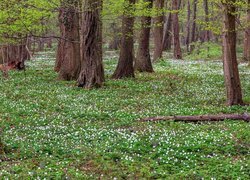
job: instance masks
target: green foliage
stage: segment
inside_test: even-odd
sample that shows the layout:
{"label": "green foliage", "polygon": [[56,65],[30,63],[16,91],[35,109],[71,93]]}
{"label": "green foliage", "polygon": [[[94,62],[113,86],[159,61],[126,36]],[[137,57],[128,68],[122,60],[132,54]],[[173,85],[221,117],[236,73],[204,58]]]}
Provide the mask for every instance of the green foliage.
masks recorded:
{"label": "green foliage", "polygon": [[[137,79],[113,80],[108,79],[102,89],[86,90],[75,87],[75,82],[64,82],[56,80],[57,75],[53,70],[54,60],[50,58],[50,51],[39,55],[35,61],[28,62],[28,68],[25,76],[23,72],[11,72],[8,80],[1,79],[0,114],[0,125],[3,129],[2,138],[9,151],[6,155],[7,161],[0,162],[0,177],[4,179],[94,179],[102,178],[107,179],[158,179],[238,179],[249,179],[249,160],[250,127],[249,123],[234,121],[228,121],[215,123],[193,124],[168,122],[154,123],[142,123],[137,121],[142,117],[166,115],[188,115],[250,112],[250,106],[225,107],[224,87],[221,62],[199,61],[179,61],[163,60],[155,65],[156,72],[152,74],[137,74]],[[250,75],[246,65],[239,65],[243,87],[245,100],[250,100]],[[117,64],[117,59],[105,60],[105,73],[109,76]]]}
{"label": "green foliage", "polygon": [[56,15],[55,10],[58,6],[57,5],[58,0],[49,1],[45,0],[28,0],[24,1],[14,0],[1,0],[0,3],[0,43],[4,43],[6,44],[11,41],[12,42],[18,41],[23,38],[27,35],[32,34],[37,35],[41,35],[46,32],[52,27],[55,28],[55,24],[49,23],[54,19],[56,19]]}
{"label": "green foliage", "polygon": [[197,43],[193,43],[195,47],[195,48],[192,53],[186,56],[185,59],[200,60],[216,60],[221,59],[222,55],[222,48],[219,44],[210,42],[200,43],[202,42],[195,42]]}

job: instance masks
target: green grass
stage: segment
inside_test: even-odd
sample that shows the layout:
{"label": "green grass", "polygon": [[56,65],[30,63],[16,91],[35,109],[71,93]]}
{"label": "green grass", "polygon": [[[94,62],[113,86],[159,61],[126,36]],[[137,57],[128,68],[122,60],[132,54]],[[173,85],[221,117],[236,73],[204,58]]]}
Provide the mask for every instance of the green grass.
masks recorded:
{"label": "green grass", "polygon": [[[143,117],[162,115],[188,115],[250,112],[250,106],[240,106],[228,107],[224,105],[225,95],[222,66],[222,62],[164,60],[155,65],[155,74],[136,74],[136,79],[112,80],[108,78],[112,73],[116,65],[116,59],[105,60],[106,83],[102,89],[84,90],[76,87],[74,82],[57,81],[57,75],[53,70],[54,59],[50,59],[53,54],[47,53],[38,55],[35,61],[28,62],[28,68],[25,76],[23,72],[11,72],[9,80],[1,79],[0,114],[0,125],[3,130],[2,136],[5,146],[6,154],[0,158],[0,179],[99,179],[144,179],[184,179],[212,179],[250,179],[250,165],[250,127],[249,123],[238,121],[229,121],[199,124],[167,122],[151,123],[144,123],[137,121]],[[240,64],[240,68],[244,97],[244,101],[250,102],[250,71],[245,64]]]}

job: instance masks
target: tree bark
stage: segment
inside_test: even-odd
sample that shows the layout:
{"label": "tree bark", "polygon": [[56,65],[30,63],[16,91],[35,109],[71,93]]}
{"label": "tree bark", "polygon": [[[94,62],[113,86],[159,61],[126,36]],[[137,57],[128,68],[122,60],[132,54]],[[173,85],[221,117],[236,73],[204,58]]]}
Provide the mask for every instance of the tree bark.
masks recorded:
{"label": "tree bark", "polygon": [[171,36],[172,32],[172,15],[170,12],[165,23],[164,27],[163,42],[163,46],[162,44],[163,51],[167,50],[171,50],[172,34]]}
{"label": "tree bark", "polygon": [[[139,45],[136,60],[135,58],[135,63],[134,67],[136,71],[137,70],[141,72],[153,72],[153,69],[150,56],[150,51],[149,47],[150,39],[150,35],[151,17],[149,16],[143,16],[145,17],[141,17],[141,24],[142,28],[140,32],[139,43]],[[152,8],[153,0],[146,0],[144,1],[149,3],[147,8]]]}
{"label": "tree bark", "polygon": [[132,9],[133,5],[135,4],[135,0],[128,0],[126,1],[130,4],[126,7],[123,17],[122,24],[122,37],[120,50],[120,54],[118,64],[114,73],[111,78],[118,79],[129,77],[133,77],[135,76],[134,73],[133,61],[134,57],[133,51],[134,47],[133,35],[134,17],[127,12]]}
{"label": "tree bark", "polygon": [[180,45],[179,30],[180,32],[179,28],[179,24],[178,11],[178,0],[172,0],[172,8],[174,11],[173,16],[172,14],[173,22],[172,20],[173,26],[173,35],[174,51],[174,58],[177,59],[182,59],[182,54]]}
{"label": "tree bark", "polygon": [[104,72],[102,54],[102,27],[101,18],[102,0],[85,0],[84,6],[83,19],[83,35],[82,56],[83,60],[82,69],[80,75],[78,79],[78,86],[83,87],[89,89],[89,88],[100,87],[103,85],[104,79]]}
{"label": "tree bark", "polygon": [[[209,21],[209,11],[208,0],[204,0],[203,3],[205,13],[205,17],[206,27],[208,25]],[[204,40],[205,42],[209,42],[210,40],[210,31],[209,30],[205,30],[205,36]]]}
{"label": "tree bark", "polygon": [[153,19],[154,27],[154,47],[153,60],[154,62],[161,58],[162,58],[162,53],[163,49],[162,49],[163,31],[164,17],[162,11],[162,10],[164,6],[164,0],[155,0],[155,8],[160,12],[159,16],[158,16]]}
{"label": "tree bark", "polygon": [[188,0],[187,9],[187,17],[186,32],[186,47],[188,53],[189,51],[190,37],[190,25],[191,13],[191,9],[190,0]]}
{"label": "tree bark", "polygon": [[163,116],[144,118],[139,121],[141,121],[145,122],[150,121],[156,122],[159,121],[174,121],[179,122],[177,121],[192,122],[197,122],[214,121],[223,121],[228,119],[233,120],[241,120],[249,122],[250,120],[250,114],[246,114],[246,113],[241,115],[239,114],[229,114],[211,115],[206,115],[188,116]]}
{"label": "tree bark", "polygon": [[236,52],[236,17],[235,19],[236,8],[234,4],[236,0],[227,0],[224,2],[222,2],[224,13],[224,18],[223,41],[223,62],[224,72],[225,84],[227,95],[227,103],[229,106],[236,105],[243,105],[242,94],[240,79],[239,75],[237,59]]}
{"label": "tree bark", "polygon": [[250,66],[250,0],[248,0],[248,4],[247,17],[247,28],[245,29],[244,42],[244,46],[243,59],[247,61],[249,64]]}
{"label": "tree bark", "polygon": [[[191,43],[194,43],[196,40],[196,19],[197,9],[197,5],[198,1],[196,0],[194,0],[193,3],[193,20],[192,24],[191,39]],[[191,52],[194,50],[195,46],[194,44],[191,44],[190,49]]]}
{"label": "tree bark", "polygon": [[71,4],[66,0],[65,0],[62,5],[59,12],[60,31],[62,39],[59,40],[57,52],[56,62],[55,67],[55,71],[59,72],[59,79],[66,80],[76,80],[79,76],[81,64],[80,49],[80,45],[79,40],[80,42],[79,27],[79,15],[76,9],[76,4]]}

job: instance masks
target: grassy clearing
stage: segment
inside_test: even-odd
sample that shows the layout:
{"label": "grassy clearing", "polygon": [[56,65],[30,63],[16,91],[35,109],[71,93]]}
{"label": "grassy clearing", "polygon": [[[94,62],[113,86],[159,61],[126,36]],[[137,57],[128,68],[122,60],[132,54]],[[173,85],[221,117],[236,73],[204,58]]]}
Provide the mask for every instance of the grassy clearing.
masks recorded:
{"label": "grassy clearing", "polygon": [[[75,82],[64,82],[56,80],[57,75],[53,70],[54,59],[50,58],[53,54],[48,53],[38,55],[35,61],[28,62],[28,69],[25,77],[23,72],[12,72],[8,80],[1,79],[0,114],[0,124],[3,129],[2,138],[6,147],[6,153],[0,163],[0,178],[23,179],[38,178],[66,179],[96,179],[100,178],[107,179],[163,178],[170,179],[188,178],[193,179],[207,178],[228,179],[250,179],[250,161],[250,127],[249,123],[234,121],[228,121],[216,123],[194,124],[166,122],[154,123],[141,123],[137,121],[143,117],[159,115],[187,115],[250,112],[250,106],[239,107],[241,106],[228,107],[224,106],[225,96],[222,67],[222,62],[194,61],[183,61],[167,60],[159,62],[155,66],[156,73],[150,74],[137,74],[136,79],[116,80],[107,79],[103,89],[85,90],[75,87]],[[240,69],[245,101],[250,102],[250,71],[245,64],[241,64]],[[116,66],[116,58],[105,61],[105,72],[109,77]]]}

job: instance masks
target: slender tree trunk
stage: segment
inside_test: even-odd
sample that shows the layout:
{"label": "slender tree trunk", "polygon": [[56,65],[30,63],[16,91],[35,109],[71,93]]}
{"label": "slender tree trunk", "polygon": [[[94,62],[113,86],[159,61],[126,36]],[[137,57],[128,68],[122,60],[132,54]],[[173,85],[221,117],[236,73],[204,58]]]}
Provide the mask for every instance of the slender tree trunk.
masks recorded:
{"label": "slender tree trunk", "polygon": [[71,4],[66,0],[64,2],[64,3],[60,9],[59,15],[60,29],[62,39],[59,40],[58,48],[57,53],[55,69],[59,74],[59,79],[66,80],[76,80],[79,76],[81,64],[80,49],[80,45],[79,24],[79,15],[76,9],[76,4]]}
{"label": "slender tree trunk", "polygon": [[171,50],[172,34],[172,15],[170,12],[167,18],[166,22],[164,26],[163,44],[162,47],[163,45],[163,49],[164,51],[167,50]]}
{"label": "slender tree trunk", "polygon": [[109,43],[109,49],[114,50],[118,50],[120,45],[120,39],[119,32],[120,34],[120,29],[118,28],[116,23],[111,23],[110,28],[110,29],[112,33],[112,38],[110,42]]}
{"label": "slender tree trunk", "polygon": [[162,11],[162,10],[164,6],[164,0],[155,0],[155,8],[157,8],[159,12],[162,12],[158,16],[153,19],[154,27],[154,46],[153,61],[157,61],[158,59],[162,58],[162,54],[163,50],[162,49],[163,31],[163,27],[164,17]]}
{"label": "slender tree trunk", "polygon": [[[135,76],[134,73],[133,62],[134,56],[133,52],[134,47],[133,34],[134,18],[133,15],[129,15],[125,13],[123,16],[122,25],[122,37],[120,51],[120,55],[119,59],[118,64],[114,73],[111,78],[118,79],[129,77],[133,77]],[[129,1],[129,6],[125,7],[128,8],[124,11],[128,11],[132,9],[130,8],[135,4],[135,0],[127,0],[128,3]]]}
{"label": "slender tree trunk", "polygon": [[190,0],[188,0],[187,9],[187,18],[186,33],[186,47],[188,53],[189,51],[190,37],[190,25],[191,11]]}
{"label": "slender tree trunk", "polygon": [[84,6],[83,19],[83,43],[82,48],[83,46],[83,52],[82,56],[83,60],[82,69],[80,75],[78,79],[78,86],[81,87],[87,88],[87,89],[95,87],[101,87],[104,81],[104,72],[102,54],[102,28],[101,17],[100,12],[102,8],[102,0],[85,0]]}
{"label": "slender tree trunk", "polygon": [[[208,26],[209,20],[209,13],[208,0],[204,0],[203,2],[205,14],[205,18],[206,26]],[[204,40],[205,42],[209,42],[210,40],[210,31],[209,30],[205,30],[205,36]]]}
{"label": "slender tree trunk", "polygon": [[[136,59],[135,60],[135,67],[134,65],[135,70],[137,70],[141,72],[153,72],[153,69],[150,56],[150,51],[149,47],[150,39],[150,35],[151,17],[149,16],[143,16],[145,17],[141,17],[141,22],[142,28],[140,32],[139,43],[139,45]],[[153,0],[146,0],[144,1],[149,3],[147,8],[152,8]]]}
{"label": "slender tree trunk", "polygon": [[245,29],[244,42],[244,51],[243,55],[244,61],[245,59],[248,63],[249,61],[249,66],[250,64],[250,0],[248,0],[248,4],[247,17],[247,28]]}
{"label": "slender tree trunk", "polygon": [[[191,43],[194,43],[196,40],[196,21],[197,7],[197,2],[199,1],[195,0],[193,2],[193,19],[192,26],[191,39]],[[194,50],[195,46],[194,44],[191,44],[190,49],[191,52]]]}
{"label": "slender tree trunk", "polygon": [[227,0],[224,2],[222,2],[224,13],[224,19],[223,40],[223,61],[224,71],[225,83],[227,94],[227,104],[231,106],[232,105],[239,105],[243,104],[242,96],[240,79],[239,75],[237,59],[236,54],[236,27],[235,16],[236,8],[234,4],[236,0]]}
{"label": "slender tree trunk", "polygon": [[173,20],[173,35],[174,51],[174,58],[177,59],[182,59],[182,54],[180,45],[179,30],[180,32],[179,28],[179,24],[178,11],[178,0],[172,0],[172,9],[175,11],[172,16]]}

